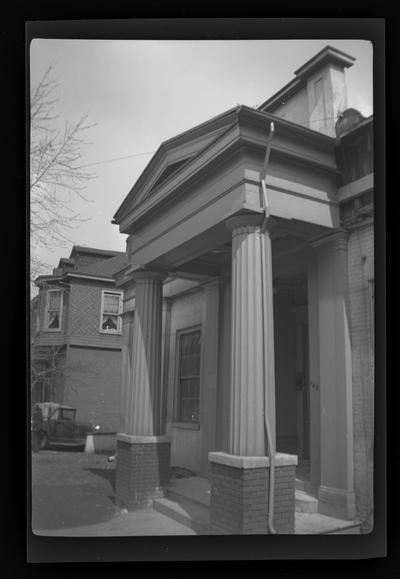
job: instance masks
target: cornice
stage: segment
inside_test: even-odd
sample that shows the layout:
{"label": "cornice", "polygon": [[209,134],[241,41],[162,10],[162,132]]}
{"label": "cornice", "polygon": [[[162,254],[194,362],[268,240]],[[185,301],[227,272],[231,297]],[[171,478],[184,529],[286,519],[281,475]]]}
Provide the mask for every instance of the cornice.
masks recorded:
{"label": "cornice", "polygon": [[[201,179],[220,164],[239,151],[249,147],[265,149],[265,140],[258,135],[244,135],[240,125],[248,121],[259,127],[260,123],[267,125],[266,120],[273,119],[283,131],[279,132],[289,138],[292,134],[304,139],[313,141],[318,148],[319,143],[332,147],[335,145],[335,139],[282,120],[270,115],[242,106],[238,112],[238,122],[230,126],[227,130],[192,159],[180,170],[166,182],[161,184],[153,194],[126,214],[119,223],[121,233],[129,234],[133,226],[142,224],[151,217],[152,218],[165,206],[181,194],[185,189]],[[293,161],[333,175],[337,175],[337,169],[331,164],[321,161],[307,154],[292,150],[284,145],[273,144],[271,153]]]}

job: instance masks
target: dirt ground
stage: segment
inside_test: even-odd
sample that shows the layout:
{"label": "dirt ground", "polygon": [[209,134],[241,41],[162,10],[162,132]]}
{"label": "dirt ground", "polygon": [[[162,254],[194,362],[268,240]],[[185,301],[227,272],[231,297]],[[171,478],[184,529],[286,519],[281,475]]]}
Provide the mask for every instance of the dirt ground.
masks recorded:
{"label": "dirt ground", "polygon": [[87,454],[83,452],[69,451],[45,450],[38,453],[32,453],[32,530],[39,530],[65,528],[98,523],[112,519],[118,510],[115,504],[115,464],[108,462],[106,455]]}

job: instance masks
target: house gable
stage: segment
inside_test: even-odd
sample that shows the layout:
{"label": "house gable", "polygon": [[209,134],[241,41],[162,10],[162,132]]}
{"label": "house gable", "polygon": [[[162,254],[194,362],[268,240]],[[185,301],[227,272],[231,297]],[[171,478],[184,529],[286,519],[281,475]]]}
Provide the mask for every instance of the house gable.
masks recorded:
{"label": "house gable", "polygon": [[236,109],[231,109],[219,116],[180,134],[162,143],[114,216],[116,223],[124,215],[152,196],[173,177],[179,173],[183,168],[195,158],[234,124],[236,120]]}

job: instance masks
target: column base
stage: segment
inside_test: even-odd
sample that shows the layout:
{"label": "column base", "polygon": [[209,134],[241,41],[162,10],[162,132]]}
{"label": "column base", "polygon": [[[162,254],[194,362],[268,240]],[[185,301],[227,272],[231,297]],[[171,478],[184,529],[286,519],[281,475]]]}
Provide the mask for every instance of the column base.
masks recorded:
{"label": "column base", "polygon": [[[269,500],[270,462],[268,457],[246,457],[211,451],[209,455],[211,479],[210,528],[212,534],[270,534],[268,523]],[[295,523],[295,473],[297,462],[297,456],[277,453],[275,461],[274,507],[273,526],[276,532],[280,534],[293,534]]]}
{"label": "column base", "polygon": [[351,520],[355,519],[355,497],[353,492],[321,485],[318,490],[318,495],[319,505],[318,509],[319,513],[332,517]]}
{"label": "column base", "polygon": [[117,505],[130,511],[152,507],[154,499],[166,496],[166,489],[170,476],[170,440],[165,436],[139,436],[120,433],[117,436],[116,497]]}

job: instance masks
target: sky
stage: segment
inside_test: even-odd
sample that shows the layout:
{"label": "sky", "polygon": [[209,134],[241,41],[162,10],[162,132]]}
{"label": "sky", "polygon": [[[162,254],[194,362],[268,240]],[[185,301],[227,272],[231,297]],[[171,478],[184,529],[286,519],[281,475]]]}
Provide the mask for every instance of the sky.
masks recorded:
{"label": "sky", "polygon": [[211,41],[135,40],[80,40],[34,39],[30,46],[31,87],[37,85],[49,66],[53,66],[53,77],[58,84],[57,123],[74,122],[87,112],[89,122],[94,125],[86,136],[90,144],[82,152],[82,163],[96,174],[85,191],[86,202],[78,198],[70,206],[84,221],[66,234],[71,241],[64,246],[41,251],[39,257],[51,267],[56,267],[60,258],[69,256],[73,244],[125,252],[126,235],[120,234],[117,225],[110,224],[114,214],[162,142],[239,104],[255,107],[266,100],[294,78],[294,71],[328,44],[357,58],[354,65],[346,70],[348,106],[358,109],[365,117],[373,114],[372,44],[362,40],[215,40]]}

